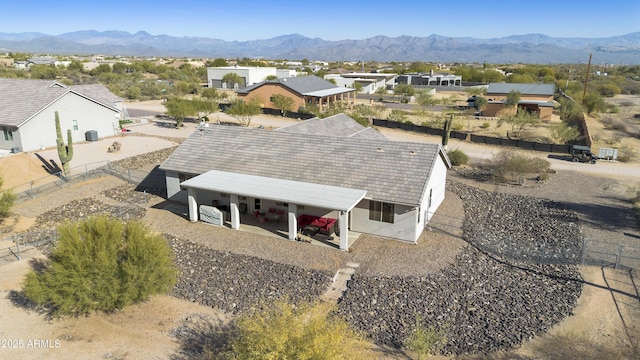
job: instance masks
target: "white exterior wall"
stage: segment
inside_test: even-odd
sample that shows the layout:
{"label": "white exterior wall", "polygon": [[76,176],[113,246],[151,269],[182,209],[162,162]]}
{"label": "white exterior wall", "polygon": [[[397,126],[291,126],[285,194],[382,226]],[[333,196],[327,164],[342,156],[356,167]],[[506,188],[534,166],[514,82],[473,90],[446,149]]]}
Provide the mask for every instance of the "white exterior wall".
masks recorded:
{"label": "white exterior wall", "polygon": [[212,87],[212,81],[216,80],[220,81],[227,74],[234,73],[246,80],[246,87],[263,81],[269,76],[278,76],[276,67],[235,67],[231,66],[229,67],[219,67],[207,68],[207,78],[208,86]]}
{"label": "white exterior wall", "polygon": [[286,69],[276,69],[276,76],[279,78],[297,77],[297,72],[296,70]]}
{"label": "white exterior wall", "polygon": [[[19,128],[18,134],[14,133],[14,141],[19,133],[21,151],[33,151],[56,146],[55,112],[58,111],[65,145],[67,142],[67,129],[72,130],[73,143],[86,142],[86,132],[90,130],[96,130],[99,138],[114,136],[119,128],[119,113],[112,109],[105,107],[85,98],[73,93],[68,93],[33,117]],[[73,120],[77,120],[78,130],[73,130]]]}
{"label": "white exterior wall", "polygon": [[167,199],[172,201],[176,201],[187,204],[187,190],[180,190],[180,184],[179,177],[178,173],[166,171],[165,174],[166,178],[167,194]]}
{"label": "white exterior wall", "polygon": [[418,215],[416,208],[397,204],[394,205],[394,223],[390,223],[379,221],[375,221],[369,220],[369,200],[364,198],[351,212],[351,230],[358,232],[366,233],[380,236],[393,238],[414,243],[417,241],[416,230]]}
{"label": "white exterior wall", "polygon": [[[447,168],[444,162],[439,158],[434,165],[432,172],[432,175],[427,184],[426,191],[422,200],[420,208],[421,213],[420,216],[420,222],[416,228],[416,235],[418,238],[425,227],[426,227],[429,221],[440,205],[444,200],[445,196],[446,176]],[[430,194],[431,196],[431,200],[429,200]]]}

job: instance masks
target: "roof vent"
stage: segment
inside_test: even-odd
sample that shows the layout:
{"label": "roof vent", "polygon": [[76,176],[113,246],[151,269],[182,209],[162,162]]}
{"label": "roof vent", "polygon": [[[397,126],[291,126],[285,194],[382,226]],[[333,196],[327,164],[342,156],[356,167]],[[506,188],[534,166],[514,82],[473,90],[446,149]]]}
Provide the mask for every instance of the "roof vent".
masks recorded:
{"label": "roof vent", "polygon": [[417,155],[417,151],[415,150],[410,150],[409,154],[413,156]]}
{"label": "roof vent", "polygon": [[380,153],[385,151],[384,150],[384,149],[380,147],[375,150]]}

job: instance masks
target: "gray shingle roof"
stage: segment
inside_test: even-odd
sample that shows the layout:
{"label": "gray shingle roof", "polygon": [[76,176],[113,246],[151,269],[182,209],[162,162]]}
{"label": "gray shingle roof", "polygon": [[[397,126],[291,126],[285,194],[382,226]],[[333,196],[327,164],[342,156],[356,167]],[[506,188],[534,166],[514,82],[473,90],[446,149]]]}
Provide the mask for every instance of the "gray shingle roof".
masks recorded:
{"label": "gray shingle roof", "polygon": [[356,137],[383,140],[387,140],[383,135],[371,128],[367,128],[361,125],[344,113],[340,113],[326,118],[314,118],[310,119],[284,127],[276,129],[275,131],[282,131],[291,133],[308,134],[314,134],[327,136],[350,137]]}
{"label": "gray shingle roof", "polygon": [[[259,87],[260,87],[266,84],[279,84],[288,88],[301,95],[306,95],[316,93],[328,94],[329,95],[345,92],[344,88],[339,87],[328,81],[312,75],[307,76],[302,76],[276,79],[264,81],[238,90],[237,93],[248,93]],[[355,89],[345,89],[348,91],[355,91]]]}
{"label": "gray shingle roof", "polygon": [[104,93],[109,91],[103,85],[93,85],[73,87],[71,88],[62,84],[49,80],[4,79],[0,79],[0,120],[0,124],[5,126],[18,127],[28,120],[40,111],[67,93],[72,91],[86,97],[91,98],[93,97],[80,91],[91,89],[99,98],[92,99],[108,107],[114,107],[113,101],[114,95],[108,96]]}
{"label": "gray shingle roof", "polygon": [[105,86],[101,84],[88,84],[86,85],[75,85],[71,86],[71,89],[78,93],[79,93],[108,106],[114,107],[114,103],[124,100],[114,94]]}
{"label": "gray shingle roof", "polygon": [[357,189],[367,190],[367,197],[377,200],[417,206],[424,194],[427,181],[434,164],[443,153],[440,144],[432,144],[324,136],[271,131],[264,129],[212,125],[195,130],[161,166],[161,170],[198,175],[211,170],[224,171]]}
{"label": "gray shingle roof", "polygon": [[552,84],[533,84],[511,83],[490,83],[486,93],[491,94],[507,94],[513,90],[518,91],[524,95],[541,95],[550,96],[554,95],[555,90],[555,86]]}

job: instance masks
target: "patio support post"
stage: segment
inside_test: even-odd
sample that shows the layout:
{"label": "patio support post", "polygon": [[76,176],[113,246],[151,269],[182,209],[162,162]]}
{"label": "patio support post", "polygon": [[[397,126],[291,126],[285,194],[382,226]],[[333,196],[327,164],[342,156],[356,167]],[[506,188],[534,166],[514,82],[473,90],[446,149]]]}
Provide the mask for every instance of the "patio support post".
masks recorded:
{"label": "patio support post", "polygon": [[344,211],[340,211],[339,217],[340,245],[340,249],[346,251],[348,251],[349,247],[348,238],[349,238],[348,229],[348,212]]}
{"label": "patio support post", "polygon": [[288,231],[289,239],[291,240],[295,240],[297,236],[297,215],[296,217],[297,204],[289,203],[288,206]]}
{"label": "patio support post", "polygon": [[189,217],[190,221],[195,222],[199,221],[198,220],[198,208],[197,203],[196,190],[193,188],[188,188],[188,197]]}
{"label": "patio support post", "polygon": [[238,205],[238,195],[234,194],[230,194],[230,200],[231,224],[231,228],[235,230],[238,230],[240,226],[240,217]]}

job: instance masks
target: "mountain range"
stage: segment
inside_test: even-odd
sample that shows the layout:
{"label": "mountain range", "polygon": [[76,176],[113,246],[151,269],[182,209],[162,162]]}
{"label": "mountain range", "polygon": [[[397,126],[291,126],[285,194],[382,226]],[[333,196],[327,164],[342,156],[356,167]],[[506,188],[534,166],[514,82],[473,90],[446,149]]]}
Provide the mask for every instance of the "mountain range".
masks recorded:
{"label": "mountain range", "polygon": [[153,57],[260,58],[298,60],[303,59],[333,61],[376,61],[380,62],[395,61],[518,63],[586,63],[591,53],[595,64],[640,64],[640,32],[604,38],[567,38],[551,37],[540,34],[516,35],[498,38],[482,39],[470,37],[448,37],[434,34],[426,37],[401,36],[397,37],[377,36],[360,40],[346,40],[332,41],[308,37],[298,34],[285,35],[267,39],[244,41],[232,41],[203,37],[176,37],[168,35],[153,35],[141,30],[133,34],[123,31],[103,31],[87,30],[54,35],[33,32],[17,33],[0,33],[0,52],[19,52],[58,55],[65,54],[88,55],[92,54]]}

